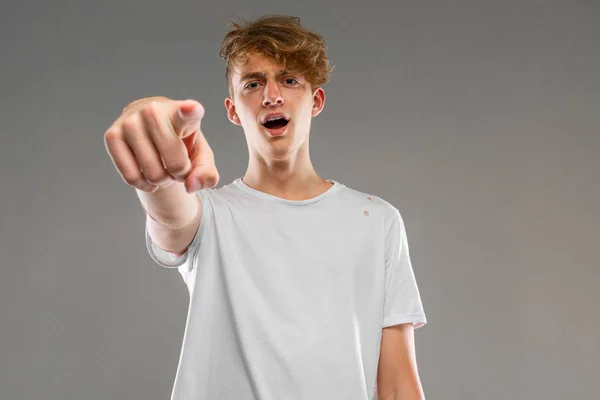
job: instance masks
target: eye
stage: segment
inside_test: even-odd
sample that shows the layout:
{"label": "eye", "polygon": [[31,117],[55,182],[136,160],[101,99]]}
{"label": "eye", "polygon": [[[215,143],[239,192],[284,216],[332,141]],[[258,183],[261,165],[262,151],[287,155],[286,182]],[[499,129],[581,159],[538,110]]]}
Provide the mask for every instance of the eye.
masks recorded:
{"label": "eye", "polygon": [[244,88],[245,89],[252,89],[256,88],[259,83],[257,82],[251,82],[247,84]]}
{"label": "eye", "polygon": [[286,78],[285,80],[286,84],[291,85],[297,84],[299,82],[295,79],[293,78]]}

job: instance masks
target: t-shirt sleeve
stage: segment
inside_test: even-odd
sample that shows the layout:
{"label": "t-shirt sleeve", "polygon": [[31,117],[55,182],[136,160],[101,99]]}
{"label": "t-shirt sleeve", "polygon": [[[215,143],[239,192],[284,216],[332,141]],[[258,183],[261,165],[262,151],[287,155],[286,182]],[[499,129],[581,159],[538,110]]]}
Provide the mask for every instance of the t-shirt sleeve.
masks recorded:
{"label": "t-shirt sleeve", "polygon": [[384,311],[383,327],[406,323],[412,323],[415,328],[422,327],[427,322],[410,258],[406,232],[403,220],[398,210],[394,210],[394,214],[388,225],[385,242],[385,288]]}

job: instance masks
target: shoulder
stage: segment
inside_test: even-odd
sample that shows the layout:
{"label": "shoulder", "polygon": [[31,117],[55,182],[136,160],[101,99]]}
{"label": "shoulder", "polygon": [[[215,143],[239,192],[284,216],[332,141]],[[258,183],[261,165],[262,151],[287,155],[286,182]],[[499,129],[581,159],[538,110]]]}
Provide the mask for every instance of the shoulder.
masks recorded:
{"label": "shoulder", "polygon": [[372,214],[374,213],[380,216],[385,222],[386,227],[389,227],[396,219],[401,221],[400,210],[390,202],[383,198],[375,194],[362,191],[343,185],[342,184],[343,201],[353,203],[364,206],[366,211]]}
{"label": "shoulder", "polygon": [[239,189],[234,181],[219,187],[204,189],[197,192],[201,199],[210,201],[212,203],[228,203],[247,196],[248,195]]}

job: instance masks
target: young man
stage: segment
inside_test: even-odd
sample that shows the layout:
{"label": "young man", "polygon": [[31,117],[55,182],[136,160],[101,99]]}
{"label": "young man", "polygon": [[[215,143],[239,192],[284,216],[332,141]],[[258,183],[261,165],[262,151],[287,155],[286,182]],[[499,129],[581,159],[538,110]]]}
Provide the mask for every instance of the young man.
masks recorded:
{"label": "young man", "polygon": [[409,257],[406,233],[399,211],[383,199],[350,188],[334,180],[323,179],[314,171],[309,154],[310,121],[322,111],[326,100],[323,87],[331,74],[322,37],[303,28],[296,17],[269,16],[244,24],[234,23],[223,41],[221,55],[226,61],[229,96],[224,102],[230,122],[243,128],[248,143],[249,163],[244,176],[216,190],[219,177],[212,152],[200,129],[203,107],[193,100],[178,101],[160,97],[141,99],[129,105],[104,135],[107,149],[118,171],[129,185],[135,188],[147,215],[145,240],[152,259],[160,265],[178,269],[189,289],[190,301],[180,360],[172,395],[172,399],[299,400],[329,399],[334,400],[414,400],[424,398],[417,370],[413,330],[427,323]]}

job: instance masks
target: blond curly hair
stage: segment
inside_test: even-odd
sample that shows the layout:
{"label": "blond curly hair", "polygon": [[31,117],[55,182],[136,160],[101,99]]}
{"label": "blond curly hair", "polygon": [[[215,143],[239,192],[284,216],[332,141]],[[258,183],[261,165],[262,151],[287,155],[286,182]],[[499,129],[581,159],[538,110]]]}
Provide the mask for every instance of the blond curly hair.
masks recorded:
{"label": "blond curly hair", "polygon": [[220,57],[226,61],[226,78],[230,96],[233,96],[231,81],[231,76],[233,64],[243,65],[247,62],[249,54],[256,53],[267,57],[282,65],[283,69],[300,73],[310,83],[313,90],[327,83],[330,79],[334,66],[330,66],[326,51],[326,43],[322,36],[305,28],[300,25],[300,18],[292,16],[267,15],[251,21],[231,21],[230,29],[223,39],[220,53]]}

